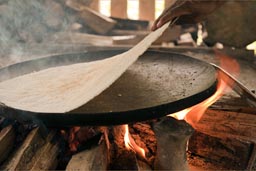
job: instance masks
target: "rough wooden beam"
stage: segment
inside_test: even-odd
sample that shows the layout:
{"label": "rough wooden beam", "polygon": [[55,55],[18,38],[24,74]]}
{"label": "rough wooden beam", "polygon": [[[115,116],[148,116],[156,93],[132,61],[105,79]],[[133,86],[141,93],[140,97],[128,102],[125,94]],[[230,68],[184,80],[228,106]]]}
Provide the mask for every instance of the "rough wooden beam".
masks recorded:
{"label": "rough wooden beam", "polygon": [[111,15],[112,17],[123,18],[127,18],[127,0],[111,0]]}
{"label": "rough wooden beam", "polygon": [[99,11],[99,0],[92,0],[92,2],[91,2],[89,7],[95,11]]}
{"label": "rough wooden beam", "polygon": [[48,41],[50,42],[62,44],[72,43],[73,44],[98,45],[98,46],[103,45],[101,46],[112,45],[113,43],[113,37],[109,36],[104,36],[89,34],[83,33],[65,32],[60,32],[58,33],[57,33],[53,36],[49,37]]}
{"label": "rough wooden beam", "polygon": [[100,145],[84,151],[72,156],[72,157],[66,168],[67,171],[80,170],[92,171],[95,170],[107,170],[108,164],[109,153],[106,145],[104,141],[103,143],[100,144]]}
{"label": "rough wooden beam", "polygon": [[139,19],[144,20],[148,20],[153,21],[155,18],[155,0],[140,0],[139,3]]}
{"label": "rough wooden beam", "polygon": [[49,133],[49,134],[46,139],[43,139],[40,134],[39,128],[36,128],[30,132],[21,146],[11,155],[9,160],[4,164],[3,169],[6,170],[46,170],[55,169],[56,163],[57,154],[59,149],[55,146],[55,144],[51,142],[52,138],[55,133],[53,132]]}
{"label": "rough wooden beam", "polygon": [[126,44],[124,45],[130,44],[134,45],[141,41],[145,36],[137,36],[133,35],[121,36],[105,36],[89,34],[84,33],[64,32],[60,32],[55,34],[54,35],[54,36],[49,37],[47,41],[51,43],[65,44],[69,44],[70,43],[79,45],[79,44],[99,46],[104,46],[121,45]]}
{"label": "rough wooden beam", "polygon": [[194,128],[198,131],[209,135],[221,138],[225,137],[241,139],[252,141],[256,142],[256,115],[246,114],[248,113],[234,112],[226,111],[212,110],[208,109],[203,116],[200,121],[196,124]]}
{"label": "rough wooden beam", "polygon": [[14,145],[15,137],[15,133],[13,128],[10,124],[10,126],[8,126],[2,129],[0,133],[0,163],[4,161],[8,156],[12,149]]}
{"label": "rough wooden beam", "polygon": [[127,37],[121,36],[120,37],[118,36],[113,38],[113,45],[135,45],[139,42],[145,37],[143,36],[135,36],[129,35],[131,36],[125,36]]}
{"label": "rough wooden beam", "polygon": [[100,34],[104,34],[108,32],[116,25],[116,21],[97,12],[89,8],[78,3],[76,3],[70,0],[67,0],[66,3],[67,6],[71,8],[77,12],[77,17],[84,21],[84,24],[87,25],[96,32]]}
{"label": "rough wooden beam", "polygon": [[110,155],[111,161],[109,166],[109,170],[138,170],[138,167],[136,163],[136,155],[133,151],[126,148],[124,142],[125,129],[123,125],[119,126],[116,126],[112,128],[112,131],[110,131],[110,136],[113,137],[113,142],[110,149],[112,153]]}
{"label": "rough wooden beam", "polygon": [[220,167],[224,167],[226,169],[230,169],[241,170],[246,169],[250,158],[253,146],[253,143],[246,141],[242,141],[237,139],[231,138],[233,139],[227,138],[219,138],[207,135],[199,132],[195,132],[191,137],[189,141],[188,147],[188,151],[193,155],[191,156],[199,156],[203,159],[211,162],[214,163]]}
{"label": "rough wooden beam", "polygon": [[155,160],[154,169],[159,170],[187,170],[188,168],[186,158],[186,150],[187,142],[193,131],[192,127],[184,121],[179,121],[171,117],[165,117],[160,120],[160,121],[155,123],[153,126],[154,131],[156,136],[157,144],[157,152]]}

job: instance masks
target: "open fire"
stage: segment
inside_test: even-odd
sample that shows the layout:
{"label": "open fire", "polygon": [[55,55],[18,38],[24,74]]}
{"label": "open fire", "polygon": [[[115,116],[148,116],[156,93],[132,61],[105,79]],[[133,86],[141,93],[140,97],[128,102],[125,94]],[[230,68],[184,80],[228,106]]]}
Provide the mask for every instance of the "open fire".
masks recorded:
{"label": "open fire", "polygon": [[[227,83],[227,78],[221,73],[217,73],[217,77],[218,81],[217,90],[211,97],[200,103],[196,105],[178,112],[168,115],[169,116],[174,118],[178,120],[185,120],[189,125],[193,126],[200,121],[201,118],[209,106],[210,106],[214,103],[230,88],[231,82]],[[118,128],[123,130],[124,134],[123,136],[124,140],[123,140],[125,148],[129,151],[130,150],[134,152],[138,157],[145,160],[146,161],[148,161],[146,153],[144,149],[138,145],[136,143],[134,139],[131,135],[129,131],[129,126],[127,125],[123,125]],[[233,75],[238,75],[239,73],[239,66],[237,62],[226,56],[217,52],[216,53],[216,54],[220,60],[221,67]],[[79,131],[80,127],[75,127],[71,129],[71,133],[68,140],[69,140],[70,146],[69,144],[70,150],[71,151],[76,151],[78,145],[79,145],[78,141],[75,141],[74,139],[75,134]],[[187,141],[191,134],[191,131],[187,131],[190,133],[184,133],[184,134],[186,138],[182,138]],[[157,156],[156,159],[157,160],[162,157]],[[186,129],[190,130],[190,128],[185,128],[184,126],[185,131]],[[181,150],[180,151],[184,153],[186,152],[182,150]],[[180,143],[183,142],[180,139]],[[165,168],[160,168],[163,169],[167,169]],[[179,136],[180,136],[180,132],[179,135],[177,134]],[[109,140],[106,141],[109,142]]]}
{"label": "open fire", "polygon": [[[77,126],[60,130],[49,128],[49,132],[46,137],[42,136],[40,128],[30,124],[26,124],[0,117],[0,170],[53,170],[58,169],[65,170],[110,170],[114,169],[141,170],[183,170],[187,169],[188,156],[193,153],[193,157],[210,157],[214,163],[230,163],[234,166],[228,169],[251,170],[256,170],[256,134],[255,109],[243,115],[236,110],[228,111],[212,111],[207,108],[220,99],[232,84],[222,73],[217,73],[218,84],[217,90],[213,96],[194,106],[158,119],[126,125],[103,127],[89,126],[83,127]],[[5,58],[5,54],[10,54],[11,63],[2,58],[0,66],[30,59],[31,54],[39,55],[69,52],[84,51],[84,44],[108,46],[113,45],[113,41],[118,43],[135,41],[134,36],[120,37],[123,41],[119,41],[113,37],[106,37],[119,32],[111,28],[115,22],[105,20],[100,23],[98,17],[89,22],[87,17],[82,12],[63,2],[57,0],[51,1],[33,2],[29,0],[22,2],[16,0],[12,1],[0,1],[0,11],[4,20],[0,22],[3,27],[0,30],[3,34],[1,40],[3,47],[0,53]],[[216,52],[221,67],[234,76],[239,75],[239,67],[237,62],[220,53]],[[88,37],[87,31],[95,34],[106,35],[97,37]],[[98,27],[94,28],[89,24],[95,22]],[[7,116],[13,113],[6,112]],[[201,53],[196,47],[196,52]],[[15,10],[23,6],[23,9]],[[41,15],[35,15],[39,11]],[[233,53],[240,51],[236,49]],[[205,167],[210,170],[210,167]]]}
{"label": "open fire", "polygon": [[[199,122],[201,118],[209,106],[210,106],[214,103],[219,99],[220,99],[225,92],[226,91],[231,90],[232,83],[227,83],[227,81],[229,81],[226,77],[226,76],[219,72],[218,74],[217,72],[217,77],[218,81],[217,90],[211,97],[196,105],[178,112],[169,115],[167,116],[173,117],[178,120],[184,120],[192,126],[198,122]],[[239,73],[239,65],[236,60],[234,60],[218,52],[216,52],[216,56],[219,58],[220,62],[220,66],[227,71],[232,75],[236,75],[236,77]],[[124,125],[126,131],[124,139],[125,139],[125,145],[128,149],[132,149],[136,152],[140,154],[145,154],[144,150],[136,145],[134,142],[133,138],[130,136],[129,131],[128,125]],[[132,144],[131,146],[131,142],[133,142]]]}
{"label": "open fire", "polygon": [[[67,169],[68,170],[84,164],[84,161],[89,166],[93,165],[93,169],[97,166],[97,162],[105,163],[98,168],[102,170],[113,169],[121,169],[126,168],[136,170],[143,168],[152,169],[170,169],[170,167],[177,169],[181,166],[187,170],[186,154],[190,163],[191,161],[190,152],[201,155],[206,155],[204,150],[200,152],[200,148],[206,148],[204,144],[200,147],[195,144],[207,141],[214,141],[207,143],[209,150],[215,147],[215,140],[219,143],[226,143],[227,147],[235,151],[223,153],[223,149],[217,149],[218,152],[210,151],[210,155],[214,158],[223,157],[218,155],[220,154],[227,158],[231,158],[233,163],[237,163],[236,168],[244,168],[248,165],[252,165],[247,157],[253,156],[254,152],[252,150],[253,144],[241,142],[236,139],[228,140],[222,140],[211,138],[196,131],[190,127],[196,125],[197,130],[209,115],[205,118],[204,111],[224,94],[230,84],[222,74],[218,72],[218,88],[214,95],[208,99],[192,107],[173,114],[172,117],[164,117],[159,119],[127,125],[104,127],[74,127],[70,129],[61,130],[62,139],[60,144],[63,144],[63,139],[65,139],[65,145],[66,153],[60,158],[65,159],[64,164],[59,160],[59,167],[51,166],[51,168]],[[223,68],[233,75],[237,75],[239,69],[237,63],[233,60],[229,61],[223,65],[223,60],[226,61],[226,56],[218,54]],[[38,156],[45,156],[40,153],[45,151],[49,148],[57,154],[60,149],[64,149],[61,145],[60,148],[52,143],[54,132],[51,132],[50,137],[46,140],[47,142],[43,149],[39,148]],[[42,144],[43,140],[39,134],[39,130],[35,129],[29,134],[28,139],[23,143],[30,144],[38,142]],[[5,134],[0,134],[0,143],[2,143],[1,137],[7,136],[8,134],[13,135],[13,127],[7,127],[7,129],[3,129],[2,132],[7,131]],[[23,145],[24,148],[24,155],[28,155],[25,151],[29,150],[33,153],[33,148],[38,146],[38,143],[35,145]],[[14,158],[10,163],[2,166],[4,168],[13,168]],[[52,157],[48,157],[49,164],[56,159],[56,155]],[[23,159],[29,160],[30,158],[23,157],[19,159],[21,163],[24,163]],[[27,165],[16,166],[17,167],[25,169]],[[222,116],[222,114],[216,118],[216,123],[221,121],[217,119]],[[253,116],[247,116],[251,120],[253,125]],[[87,144],[93,139],[93,146]],[[119,143],[117,148],[114,147],[115,143]],[[35,168],[43,166],[39,163]],[[245,129],[238,130],[237,128],[236,131],[241,132]],[[227,123],[227,118],[222,120]],[[229,121],[231,115],[227,116]],[[28,162],[35,162],[32,159]],[[212,126],[207,125],[207,129]],[[212,110],[207,110],[206,116],[208,112]],[[189,145],[187,143],[190,137]],[[233,67],[226,68],[230,65]],[[125,164],[129,166],[125,168]],[[118,152],[119,149],[123,152]],[[224,116],[228,115],[223,113]],[[248,137],[253,134],[252,132]]]}
{"label": "open fire", "polygon": [[[178,112],[173,114],[168,115],[171,116],[179,120],[184,120],[193,126],[193,124],[197,123],[200,120],[207,108],[217,101],[219,99],[220,99],[225,91],[231,90],[232,86],[233,83],[230,82],[223,73],[219,72],[217,74],[218,83],[217,87],[217,91],[211,97],[200,103],[196,105]],[[222,54],[216,51],[216,55],[220,61],[220,66],[229,73],[236,76],[239,74],[239,65],[236,60],[234,60],[229,57]]]}

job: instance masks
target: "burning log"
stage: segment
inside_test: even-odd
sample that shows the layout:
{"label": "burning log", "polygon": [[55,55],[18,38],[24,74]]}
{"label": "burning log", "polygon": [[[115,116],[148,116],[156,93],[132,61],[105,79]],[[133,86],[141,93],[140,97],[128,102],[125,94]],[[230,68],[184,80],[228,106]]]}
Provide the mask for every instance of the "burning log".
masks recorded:
{"label": "burning log", "polygon": [[110,153],[111,162],[109,166],[109,169],[112,170],[138,170],[138,168],[136,164],[137,160],[136,159],[136,154],[130,149],[125,148],[125,143],[124,139],[125,135],[125,128],[122,124],[121,126],[117,126],[113,127],[113,128],[110,135],[113,139],[113,143],[114,142],[111,146],[111,155]]}
{"label": "burning log", "polygon": [[226,137],[231,138],[242,139],[248,141],[252,141],[256,142],[256,123],[255,121],[256,117],[254,114],[250,114],[238,112],[225,111],[215,110],[210,110],[208,109],[202,117],[200,121],[194,125],[194,128],[198,131],[209,135],[212,136],[220,138]]}
{"label": "burning log", "polygon": [[71,171],[74,170],[84,170],[88,171],[97,170],[107,170],[108,165],[109,161],[108,162],[109,154],[106,143],[104,142],[99,145],[88,150],[86,150],[75,155],[73,155],[66,169]]}
{"label": "burning log", "polygon": [[247,169],[249,162],[250,159],[252,155],[251,153],[253,148],[253,144],[252,142],[244,141],[238,139],[222,138],[218,138],[207,135],[196,131],[191,137],[189,141],[188,148],[189,153],[191,153],[191,157],[196,156],[200,156],[201,159],[205,160],[210,161],[216,165],[217,165],[226,169],[235,169],[242,170]]}
{"label": "burning log", "polygon": [[155,132],[157,141],[157,152],[155,160],[154,169],[159,170],[188,170],[188,168],[186,158],[186,150],[187,142],[193,131],[192,127],[184,121],[179,121],[171,117],[164,117],[158,122],[154,123],[153,128]]}
{"label": "burning log", "polygon": [[104,34],[110,31],[115,26],[116,22],[112,19],[105,16],[79,3],[76,3],[70,0],[68,0],[67,2],[66,0],[66,5],[77,12],[77,17],[83,20],[85,25],[87,25],[96,32],[100,34]]}
{"label": "burning log", "polygon": [[22,145],[9,157],[11,157],[2,167],[3,170],[44,170],[55,169],[56,165],[57,165],[58,145],[51,142],[55,134],[55,131],[51,131],[48,135],[46,139],[43,139],[39,132],[39,128],[35,128],[37,129],[32,130],[26,138]]}
{"label": "burning log", "polygon": [[255,150],[256,135],[255,133],[256,129],[255,114],[251,114],[239,112],[230,111],[210,110],[208,109],[198,123],[195,123],[194,127],[198,132],[194,134],[191,138],[189,142],[189,150],[192,154],[192,156],[200,156],[201,159],[205,160],[210,161],[217,164],[226,169],[248,169],[252,168],[255,163],[255,159],[256,153],[251,151]]}
{"label": "burning log", "polygon": [[2,129],[0,133],[0,163],[1,163],[7,158],[13,147],[14,146],[15,134],[13,127],[11,125],[9,126],[8,126]]}

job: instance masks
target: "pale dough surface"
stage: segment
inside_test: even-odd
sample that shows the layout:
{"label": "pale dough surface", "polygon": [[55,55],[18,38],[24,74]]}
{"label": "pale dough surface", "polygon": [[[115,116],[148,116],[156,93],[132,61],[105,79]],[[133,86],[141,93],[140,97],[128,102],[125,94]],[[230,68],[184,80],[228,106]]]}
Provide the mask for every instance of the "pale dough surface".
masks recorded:
{"label": "pale dough surface", "polygon": [[0,102],[1,102],[10,107],[27,111],[49,113],[66,113],[83,105],[98,95],[107,88],[125,72],[130,65],[132,65],[163,32],[167,28],[170,23],[168,23],[159,29],[151,33],[135,46],[129,50],[123,53],[104,60],[86,63],[82,63],[52,68],[29,74],[14,78],[0,83]]}

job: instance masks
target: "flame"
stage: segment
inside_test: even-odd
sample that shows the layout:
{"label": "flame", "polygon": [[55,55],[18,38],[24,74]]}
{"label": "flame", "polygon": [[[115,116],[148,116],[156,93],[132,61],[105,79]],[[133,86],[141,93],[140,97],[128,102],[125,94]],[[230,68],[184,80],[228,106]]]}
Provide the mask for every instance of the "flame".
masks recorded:
{"label": "flame", "polygon": [[146,158],[145,151],[145,150],[137,145],[134,140],[131,136],[129,132],[129,128],[127,124],[125,125],[123,125],[125,130],[124,140],[125,146],[128,149],[133,151],[138,155],[141,157]]}
{"label": "flame", "polygon": [[128,125],[124,125],[125,132],[124,139],[125,147],[128,149],[132,149],[131,146],[130,140],[129,137],[129,130]]}
{"label": "flame", "polygon": [[80,129],[80,127],[76,126],[74,128],[73,126],[70,130],[68,140],[70,151],[73,152],[77,151],[77,146],[78,148],[79,143],[76,139],[75,136],[76,138],[76,134]]}
{"label": "flame", "polygon": [[[173,117],[179,120],[184,120],[188,123],[193,126],[199,121],[209,106],[210,106],[222,97],[223,93],[230,87],[232,87],[233,84],[223,73],[219,72],[217,76],[218,77],[218,81],[217,90],[211,97],[196,105],[178,112],[168,115],[169,116]],[[216,51],[216,56],[219,58],[220,62],[220,66],[225,70],[232,75],[238,75],[239,71],[239,65],[237,61],[226,56]]]}

